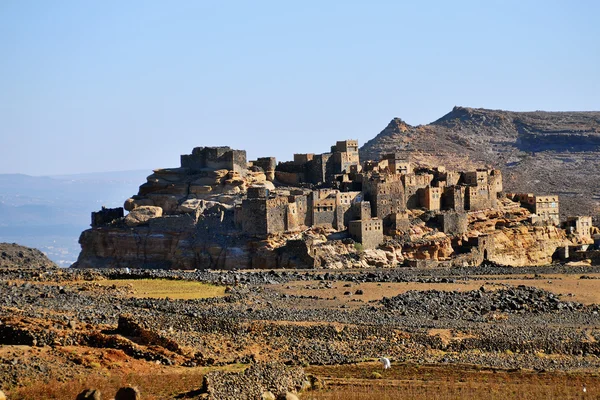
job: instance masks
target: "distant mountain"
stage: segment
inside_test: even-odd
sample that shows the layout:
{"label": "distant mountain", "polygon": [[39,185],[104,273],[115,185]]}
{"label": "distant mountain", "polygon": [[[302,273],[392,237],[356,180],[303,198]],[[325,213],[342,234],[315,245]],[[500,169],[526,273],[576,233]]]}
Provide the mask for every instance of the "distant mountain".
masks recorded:
{"label": "distant mountain", "polygon": [[452,111],[429,125],[412,126],[397,118],[393,119],[384,130],[360,149],[361,159],[378,159],[382,153],[401,152],[417,164],[424,165],[445,165],[449,168],[466,168],[487,165],[502,169],[506,191],[561,195],[561,215],[600,215],[600,112],[521,112],[455,107]]}
{"label": "distant mountain", "polygon": [[80,233],[90,225],[90,212],[99,210],[103,204],[108,207],[122,206],[124,200],[137,192],[139,184],[144,181],[149,171],[141,170],[41,177],[18,174],[0,174],[0,242],[13,242],[41,249],[54,261],[61,266],[68,266],[76,259],[80,249],[77,241]]}

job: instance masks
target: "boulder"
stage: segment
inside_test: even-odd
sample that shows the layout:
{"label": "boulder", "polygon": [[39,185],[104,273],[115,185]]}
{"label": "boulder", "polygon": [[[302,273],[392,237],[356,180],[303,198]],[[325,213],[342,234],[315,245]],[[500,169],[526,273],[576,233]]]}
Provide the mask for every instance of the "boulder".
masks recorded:
{"label": "boulder", "polygon": [[150,199],[144,198],[138,199],[130,198],[125,201],[124,205],[124,209],[127,211],[131,211],[135,209],[136,207],[145,206],[155,206],[154,202]]}
{"label": "boulder", "polygon": [[234,178],[225,180],[225,185],[234,186],[241,186],[245,184],[245,180],[241,178],[237,177]]}
{"label": "boulder", "polygon": [[117,392],[115,396],[114,400],[138,400],[141,398],[140,393],[138,389],[134,387],[121,387]]}
{"label": "boulder", "polygon": [[189,200],[185,200],[181,205],[180,204],[177,210],[180,212],[185,213],[189,213],[198,211],[202,212],[204,210],[205,206],[205,201],[201,199],[187,199]]}
{"label": "boulder", "polygon": [[262,172],[254,172],[249,174],[246,178],[247,182],[251,184],[258,184],[263,183],[267,180],[267,176]]}
{"label": "boulder", "polygon": [[183,198],[183,196],[178,196],[167,194],[151,194],[147,197],[154,202],[154,205],[162,208],[164,213],[174,213],[179,205],[179,200]]}
{"label": "boulder", "polygon": [[213,187],[212,186],[204,185],[190,185],[190,186],[189,190],[190,194],[207,194],[212,192],[213,191]]}
{"label": "boulder", "polygon": [[[101,393],[99,390],[93,389],[85,389],[85,390],[78,394],[76,398],[76,400],[101,400]],[[0,396],[0,400],[4,400],[6,399],[3,394],[1,395]]]}
{"label": "boulder", "polygon": [[235,202],[239,200],[239,198],[238,196],[228,195],[220,195],[217,199],[219,203],[221,203],[225,205],[229,205],[231,206],[235,204]]}
{"label": "boulder", "polygon": [[265,391],[261,396],[261,400],[276,400],[276,399],[275,395],[271,392],[269,391]]}
{"label": "boulder", "polygon": [[150,219],[160,217],[163,215],[163,210],[161,207],[153,206],[140,206],[131,211],[125,218],[125,223],[131,227],[136,226],[147,223]]}
{"label": "boulder", "polygon": [[223,188],[223,193],[226,195],[233,195],[238,194],[242,192],[242,188],[240,186],[236,186],[227,184]]}

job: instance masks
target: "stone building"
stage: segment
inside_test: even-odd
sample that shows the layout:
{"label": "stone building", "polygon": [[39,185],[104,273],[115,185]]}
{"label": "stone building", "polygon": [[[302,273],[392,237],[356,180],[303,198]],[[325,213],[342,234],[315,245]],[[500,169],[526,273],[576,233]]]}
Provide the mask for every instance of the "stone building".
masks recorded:
{"label": "stone building", "polygon": [[362,197],[361,192],[355,191],[351,191],[347,192],[336,192],[336,215],[335,228],[341,231],[347,229],[349,222],[356,218],[356,211],[353,207],[354,203],[362,203]]}
{"label": "stone building", "polygon": [[488,184],[488,171],[484,169],[478,169],[475,171],[469,171],[465,172],[463,176],[464,180],[464,183],[468,185],[483,186]]}
{"label": "stone building", "polygon": [[339,141],[331,148],[331,153],[315,154],[294,154],[294,160],[290,162],[279,163],[276,168],[275,173],[275,178],[284,183],[290,184],[309,183],[317,185],[331,185],[334,181],[343,179],[337,179],[338,176],[348,174],[352,171],[360,170],[360,164],[357,140],[348,140],[344,141]]}
{"label": "stone building", "polygon": [[441,208],[441,200],[443,189],[439,187],[434,187],[428,186],[424,189],[419,189],[420,202],[421,206],[429,211],[439,211]]}
{"label": "stone building", "polygon": [[382,243],[384,238],[383,233],[383,221],[377,218],[371,218],[373,219],[351,221],[349,225],[349,233],[354,240],[361,243],[365,249],[373,249],[378,247]]}
{"label": "stone building", "polygon": [[433,174],[425,173],[415,174],[417,173],[409,173],[409,174],[400,175],[404,186],[404,192],[406,203],[406,208],[410,209],[414,209],[422,207],[421,198],[418,191],[427,187],[433,182]]}
{"label": "stone building", "polygon": [[242,175],[246,175],[248,166],[245,150],[234,150],[227,146],[219,147],[197,147],[192,150],[192,154],[186,155],[181,155],[181,167],[187,168],[191,171],[214,170],[224,169],[236,172]]}
{"label": "stone building", "polygon": [[307,153],[305,154],[294,154],[293,157],[293,163],[296,165],[303,165],[313,160],[314,156],[314,153]]}
{"label": "stone building", "polygon": [[391,214],[400,212],[406,210],[406,202],[405,191],[402,179],[402,175],[393,174],[372,174],[365,180],[363,176],[363,192],[365,199],[370,202],[372,210],[372,215],[384,221],[384,225],[388,225],[392,222],[386,220]]}
{"label": "stone building", "polygon": [[391,153],[383,155],[383,156],[381,161],[387,163],[386,167],[388,172],[392,174],[405,174],[412,173],[413,171],[410,161],[404,158],[404,155],[400,153]]}
{"label": "stone building", "polygon": [[335,146],[332,146],[331,151],[333,155],[334,165],[334,174],[344,174],[349,173],[352,166],[356,167],[360,165],[358,147],[358,140],[346,140],[344,141],[337,141]]}
{"label": "stone building", "polygon": [[247,198],[243,200],[241,205],[235,209],[236,214],[235,218],[236,222],[243,232],[250,235],[262,237],[272,234],[296,230],[313,224],[312,218],[311,207],[307,196],[301,195],[292,195],[288,196],[276,195],[271,195],[268,189],[261,187],[252,187],[248,189]]}
{"label": "stone building", "polygon": [[568,217],[564,228],[574,233],[583,238],[592,239],[592,216],[577,216],[575,217]]}
{"label": "stone building", "polygon": [[313,191],[311,195],[312,201],[312,214],[313,226],[317,227],[332,228],[336,225],[337,218],[336,205],[337,207],[336,193],[333,191],[323,191]]}
{"label": "stone building", "polygon": [[488,185],[489,183],[490,190],[496,193],[501,193],[503,190],[503,183],[502,172],[499,170],[490,170],[488,176]]}
{"label": "stone building", "polygon": [[486,184],[485,185],[475,186],[467,186],[465,193],[466,194],[465,201],[465,208],[468,210],[473,211],[497,207],[497,193],[490,189],[490,185]]}
{"label": "stone building", "polygon": [[104,206],[102,206],[101,210],[91,213],[91,227],[98,227],[103,226],[109,224],[115,220],[122,218],[124,215],[124,210],[122,207],[114,208],[107,208]]}
{"label": "stone building", "polygon": [[409,232],[411,224],[408,211],[400,211],[400,212],[392,214],[386,218],[389,221],[388,226],[384,226],[384,233],[393,236],[398,235]]}
{"label": "stone building", "polygon": [[442,206],[444,209],[451,210],[459,212],[467,210],[466,203],[466,186],[453,185],[444,188],[444,193],[442,201]]}
{"label": "stone building", "polygon": [[507,195],[507,197],[514,201],[520,202],[522,206],[526,208],[536,216],[533,219],[534,222],[539,221],[543,221],[550,222],[555,225],[560,225],[559,204],[559,197],[556,195],[538,196],[531,193],[527,193],[511,194],[513,193]]}

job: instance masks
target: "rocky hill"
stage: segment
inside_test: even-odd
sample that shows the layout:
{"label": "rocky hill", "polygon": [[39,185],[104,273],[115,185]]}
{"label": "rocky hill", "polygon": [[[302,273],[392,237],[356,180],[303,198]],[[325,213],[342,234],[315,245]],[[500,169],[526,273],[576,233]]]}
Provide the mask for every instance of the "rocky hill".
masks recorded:
{"label": "rocky hill", "polygon": [[395,117],[384,130],[360,149],[361,160],[378,159],[381,153],[398,152],[405,153],[410,160],[421,165],[445,165],[449,168],[461,168],[489,165],[501,169],[503,173],[505,190],[509,192],[533,192],[541,194],[558,194],[561,199],[561,216],[586,214],[600,216],[600,112],[516,112],[456,107],[452,111],[436,121],[427,125],[412,126]]}
{"label": "rocky hill", "polygon": [[34,248],[25,247],[14,243],[0,243],[0,268],[57,268],[57,265],[46,257],[46,255],[39,250]]}

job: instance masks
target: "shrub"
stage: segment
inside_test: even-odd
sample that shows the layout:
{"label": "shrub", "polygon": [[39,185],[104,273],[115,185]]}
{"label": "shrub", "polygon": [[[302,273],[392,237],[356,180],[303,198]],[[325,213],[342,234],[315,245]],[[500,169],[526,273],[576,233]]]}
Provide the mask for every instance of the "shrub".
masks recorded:
{"label": "shrub", "polygon": [[360,243],[356,242],[355,244],[354,242],[354,246],[355,250],[359,253],[362,253],[364,251],[364,247],[363,247],[362,243]]}
{"label": "shrub", "polygon": [[371,373],[371,378],[374,379],[382,379],[382,375],[378,372],[375,372],[375,371]]}

